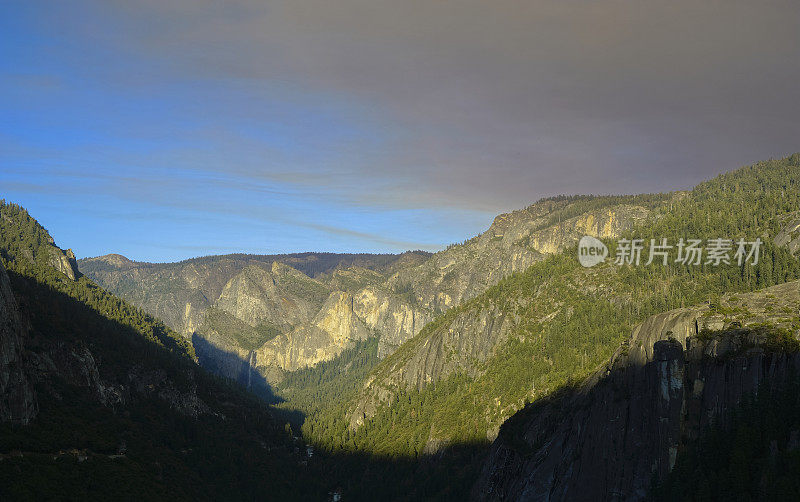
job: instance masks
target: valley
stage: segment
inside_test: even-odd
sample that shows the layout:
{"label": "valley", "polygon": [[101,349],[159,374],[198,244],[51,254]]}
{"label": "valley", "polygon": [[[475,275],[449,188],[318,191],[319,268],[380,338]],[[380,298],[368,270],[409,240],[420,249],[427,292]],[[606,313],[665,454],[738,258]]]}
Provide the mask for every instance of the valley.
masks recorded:
{"label": "valley", "polygon": [[[608,386],[645,398],[658,392],[621,376],[630,364],[644,373],[634,381],[658,379],[657,361],[679,361],[681,375],[692,373],[702,382],[716,378],[695,354],[702,327],[719,331],[731,326],[768,325],[797,336],[795,297],[800,270],[794,244],[800,212],[800,155],[733,170],[687,191],[653,195],[555,197],[497,217],[486,232],[437,253],[409,252],[399,255],[340,255],[320,253],[274,256],[240,255],[214,256],[172,264],[137,263],[118,255],[78,260],[79,271],[106,289],[163,320],[191,346],[199,365],[272,403],[273,413],[314,447],[319,462],[339,459],[323,468],[352,500],[380,493],[389,498],[404,498],[403,492],[442,499],[471,496],[482,501],[543,496],[542,489],[557,499],[574,498],[575,481],[552,484],[553,472],[590,469],[564,463],[563,457],[606,448],[580,439],[559,451],[536,448],[564,435],[552,408],[574,404],[591,410],[595,402],[621,399],[602,396]],[[586,479],[588,499],[624,492],[647,496],[653,479],[666,480],[679,453],[717,416],[725,416],[764,381],[785,379],[793,362],[794,344],[775,348],[780,359],[749,359],[725,371],[736,372],[739,365],[774,368],[735,390],[711,386],[693,402],[682,389],[704,384],[683,383],[663,406],[672,435],[641,454],[641,469],[600,483]],[[677,238],[694,236],[759,237],[765,242],[759,263],[725,267],[680,265],[617,266],[610,260],[590,269],[578,265],[576,241],[584,235],[597,236],[613,251],[619,238]],[[771,287],[751,302],[780,298],[770,310],[748,308],[752,316],[740,319],[722,313],[744,308],[731,305],[730,298]],[[726,395],[724,404],[696,415],[676,416],[671,399],[688,404],[718,399]],[[772,328],[751,328],[753,335],[720,331],[723,340],[747,338],[754,347],[771,345]],[[646,428],[614,457],[620,461],[631,457],[625,451],[664,433]],[[607,426],[608,420],[594,425],[574,412],[570,430]],[[656,319],[675,308],[684,309],[680,326]],[[643,424],[655,419],[649,408],[636,410]],[[376,465],[367,476],[351,477],[367,465]],[[613,422],[616,407],[602,411]],[[398,481],[385,485],[387,472]],[[584,466],[600,462],[588,455]],[[709,357],[725,360],[724,352]]]}

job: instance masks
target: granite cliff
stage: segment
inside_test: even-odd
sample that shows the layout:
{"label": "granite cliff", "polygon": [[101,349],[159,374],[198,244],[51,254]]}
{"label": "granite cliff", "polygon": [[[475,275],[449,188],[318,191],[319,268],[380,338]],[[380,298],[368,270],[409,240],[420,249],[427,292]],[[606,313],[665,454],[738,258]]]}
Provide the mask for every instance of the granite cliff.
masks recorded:
{"label": "granite cliff", "polygon": [[[654,200],[631,197],[548,198],[522,210],[499,216],[485,233],[435,254],[409,253],[390,257],[331,260],[329,268],[308,268],[309,254],[282,257],[213,257],[172,264],[138,264],[114,255],[80,261],[86,273],[106,287],[164,319],[171,326],[191,337],[203,365],[249,386],[256,380],[279,381],[283,372],[306,367],[333,358],[369,332],[379,338],[378,356],[384,358],[418,333],[433,317],[474,296],[511,274],[569,246],[587,233],[601,237],[614,237],[647,218]],[[337,300],[346,292],[351,306],[343,310]]]}
{"label": "granite cliff", "polygon": [[[412,281],[406,289],[414,305],[423,305],[426,312],[448,312],[413,339],[398,337],[402,341],[410,340],[396,354],[386,350],[383,355],[391,355],[376,368],[365,382],[359,396],[350,406],[348,418],[350,428],[355,430],[375,415],[383,404],[391,405],[398,393],[410,388],[422,389],[452,375],[461,374],[474,378],[486,373],[486,367],[510,340],[512,333],[518,332],[524,320],[520,313],[527,310],[529,317],[545,320],[563,309],[553,303],[546,292],[555,293],[557,288],[580,289],[579,281],[598,287],[597,281],[580,277],[582,272],[571,271],[569,275],[577,275],[574,280],[554,275],[546,266],[540,270],[543,278],[533,290],[522,290],[526,286],[516,283],[513,292],[508,288],[492,292],[492,287],[513,274],[523,274],[546,257],[558,254],[587,234],[612,239],[646,222],[652,210],[647,208],[684,195],[678,193],[633,205],[635,198],[592,198],[573,200],[544,200],[523,210],[499,216],[486,233],[436,254],[419,266],[401,271],[390,279],[390,284],[403,283],[405,277]],[[511,405],[489,420],[491,429],[496,431],[500,420],[514,410]]]}
{"label": "granite cliff", "polygon": [[654,481],[663,480],[673,467],[679,451],[716,420],[723,420],[741,401],[764,385],[778,385],[800,368],[797,338],[800,331],[800,282],[790,282],[751,294],[725,295],[718,304],[679,309],[650,317],[635,328],[628,342],[616,352],[611,361],[582,383],[523,409],[503,425],[473,492],[474,500],[645,500]]}
{"label": "granite cliff", "polygon": [[428,260],[418,266],[400,271],[388,281],[394,291],[404,291],[419,305],[437,314],[476,296],[508,275],[524,270],[547,255],[557,253],[573,245],[585,234],[603,238],[614,238],[622,232],[647,219],[652,201],[637,201],[636,197],[589,197],[585,198],[545,199],[524,209],[497,216],[487,231],[465,242],[435,254]]}

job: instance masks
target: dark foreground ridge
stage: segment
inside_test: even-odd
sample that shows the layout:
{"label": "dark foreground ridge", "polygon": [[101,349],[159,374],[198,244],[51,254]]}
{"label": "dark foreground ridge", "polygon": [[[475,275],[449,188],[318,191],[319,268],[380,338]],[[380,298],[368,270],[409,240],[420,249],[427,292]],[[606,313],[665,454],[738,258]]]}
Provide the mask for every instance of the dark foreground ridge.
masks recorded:
{"label": "dark foreground ridge", "polygon": [[[794,336],[800,325],[795,318],[785,319],[785,311],[797,312],[800,301],[800,282],[791,282],[737,298],[740,313],[712,311],[708,305],[677,310],[651,317],[635,330],[628,344],[615,355],[611,362],[584,382],[531,405],[505,423],[473,492],[475,500],[642,500],[650,494],[652,488],[668,478],[680,455],[707,433],[711,425],[725,431],[740,405],[757,393],[765,395],[779,392],[787,385],[796,386],[800,368],[800,344]],[[788,429],[797,435],[800,427],[793,412],[796,402],[785,408]],[[761,317],[762,321],[743,328],[737,318]],[[673,476],[665,493],[675,493],[681,483]],[[768,442],[780,440],[778,435],[762,437]],[[779,471],[792,464],[773,467]],[[770,315],[773,309],[782,314]]]}

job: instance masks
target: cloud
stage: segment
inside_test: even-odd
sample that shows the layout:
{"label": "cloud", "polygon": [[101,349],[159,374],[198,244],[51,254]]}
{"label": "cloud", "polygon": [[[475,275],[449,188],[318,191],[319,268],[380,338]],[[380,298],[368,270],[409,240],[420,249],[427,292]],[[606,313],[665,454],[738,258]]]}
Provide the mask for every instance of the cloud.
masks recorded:
{"label": "cloud", "polygon": [[395,249],[437,251],[441,249],[441,245],[437,244],[398,240],[375,234],[352,230],[345,228],[308,222],[292,222],[298,225],[331,234],[353,238],[387,246]]}
{"label": "cloud", "polygon": [[[302,0],[146,0],[137,2],[101,0],[59,3],[33,17],[37,28],[52,38],[46,51],[19,60],[20,69],[1,87],[36,111],[36,125],[63,139],[49,151],[29,141],[18,121],[8,117],[11,138],[0,138],[17,152],[30,151],[77,174],[89,166],[113,166],[104,184],[120,195],[172,207],[241,214],[327,228],[336,235],[364,232],[361,237],[391,245],[417,245],[374,228],[332,224],[325,212],[353,215],[410,210],[459,211],[473,215],[473,223],[491,220],[487,215],[522,207],[543,196],[564,193],[626,193],[683,189],[727,169],[800,150],[800,29],[800,2],[786,0],[558,1]],[[215,183],[222,193],[252,195],[202,198]],[[25,66],[32,61],[52,62],[48,71]],[[303,210],[311,201],[323,209],[314,213]],[[19,91],[23,80],[40,83]]]}
{"label": "cloud", "polygon": [[[543,195],[564,192],[622,192],[684,188],[708,176],[760,158],[785,154],[797,149],[800,105],[800,35],[796,29],[800,3],[785,1],[634,2],[626,1],[406,1],[345,0],[204,2],[202,1],[101,2],[108,21],[105,32],[86,26],[100,41],[127,57],[149,62],[157,71],[151,78],[179,82],[208,81],[249,82],[254,109],[277,98],[305,105],[312,114],[324,108],[328,96],[344,121],[384,130],[380,140],[357,133],[328,146],[332,164],[311,158],[306,181],[346,191],[360,178],[368,186],[355,197],[365,204],[386,203],[419,207],[432,204],[487,210],[522,206]],[[271,174],[255,164],[246,168],[247,175]],[[237,119],[248,116],[249,109],[228,110]],[[299,137],[310,127],[296,124]]]}
{"label": "cloud", "polygon": [[[92,199],[95,204],[78,209],[84,218],[88,216],[117,223],[137,221],[146,222],[168,218],[172,224],[185,225],[207,224],[216,219],[218,224],[234,221],[254,229],[267,222],[274,227],[311,229],[316,233],[382,249],[437,251],[443,246],[442,242],[423,242],[419,240],[407,240],[330,223],[338,218],[346,221],[352,214],[337,207],[334,200],[326,203],[327,218],[314,217],[313,212],[317,208],[298,201],[296,190],[254,179],[245,179],[229,175],[207,176],[166,170],[138,169],[135,175],[124,172],[111,173],[99,172],[77,173],[70,169],[58,168],[48,169],[46,175],[37,182],[24,181],[29,177],[26,169],[12,167],[0,174],[0,185],[5,193],[21,193],[46,196],[50,201]],[[176,251],[204,250],[208,252],[237,251],[236,243],[223,246],[209,244],[181,244],[152,242],[151,247]],[[356,227],[362,226],[368,221],[354,221]],[[141,247],[145,241],[131,241]],[[105,208],[100,212],[96,209],[98,204]]]}

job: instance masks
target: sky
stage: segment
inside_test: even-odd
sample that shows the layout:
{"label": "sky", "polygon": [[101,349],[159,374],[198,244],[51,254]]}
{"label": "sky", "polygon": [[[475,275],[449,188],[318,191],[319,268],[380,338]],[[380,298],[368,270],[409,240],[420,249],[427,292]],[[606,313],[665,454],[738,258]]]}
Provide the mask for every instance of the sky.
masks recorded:
{"label": "sky", "polygon": [[299,251],[392,252],[418,248],[433,251],[485,231],[497,214],[527,206],[542,197],[563,194],[641,193],[685,189],[717,174],[764,159],[782,157],[800,149],[800,3],[795,0],[548,1],[358,0],[101,0],[4,0],[0,24],[0,197],[21,204],[50,231],[60,246],[73,248],[79,258],[116,252],[141,261],[171,261],[202,255],[241,252],[268,254]]}

